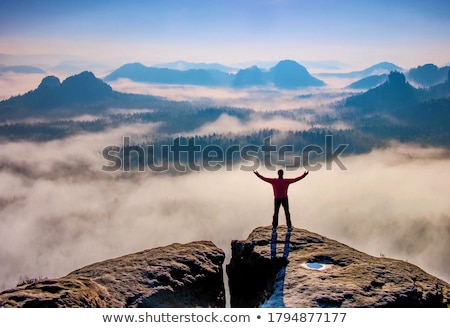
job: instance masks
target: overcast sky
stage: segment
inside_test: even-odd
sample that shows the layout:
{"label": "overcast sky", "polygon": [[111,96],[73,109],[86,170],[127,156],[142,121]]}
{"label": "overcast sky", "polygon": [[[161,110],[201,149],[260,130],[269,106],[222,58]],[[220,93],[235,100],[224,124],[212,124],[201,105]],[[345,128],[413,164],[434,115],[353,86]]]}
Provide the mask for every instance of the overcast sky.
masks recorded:
{"label": "overcast sky", "polygon": [[324,60],[336,60],[358,67],[368,66],[381,61],[390,61],[407,68],[431,62],[441,66],[450,62],[450,21],[448,17],[450,2],[446,0],[419,1],[415,0],[375,1],[345,0],[341,1],[325,0],[262,0],[216,1],[194,0],[185,1],[117,0],[36,1],[30,0],[5,0],[0,3],[0,54],[23,55],[42,55],[50,59],[54,55],[73,56],[114,64],[136,61],[153,64],[177,60],[197,62],[218,62],[229,65],[246,62],[291,59],[299,61]]}

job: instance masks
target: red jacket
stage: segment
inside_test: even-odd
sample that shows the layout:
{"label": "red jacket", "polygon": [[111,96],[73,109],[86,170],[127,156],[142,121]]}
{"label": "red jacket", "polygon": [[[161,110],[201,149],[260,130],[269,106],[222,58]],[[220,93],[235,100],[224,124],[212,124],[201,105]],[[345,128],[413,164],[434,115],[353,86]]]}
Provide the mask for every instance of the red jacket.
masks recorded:
{"label": "red jacket", "polygon": [[290,184],[298,181],[304,178],[306,175],[305,173],[302,175],[298,177],[289,179],[279,178],[267,178],[261,175],[257,172],[254,173],[261,179],[271,184],[272,184],[275,199],[276,198],[287,198],[287,194],[288,188]]}

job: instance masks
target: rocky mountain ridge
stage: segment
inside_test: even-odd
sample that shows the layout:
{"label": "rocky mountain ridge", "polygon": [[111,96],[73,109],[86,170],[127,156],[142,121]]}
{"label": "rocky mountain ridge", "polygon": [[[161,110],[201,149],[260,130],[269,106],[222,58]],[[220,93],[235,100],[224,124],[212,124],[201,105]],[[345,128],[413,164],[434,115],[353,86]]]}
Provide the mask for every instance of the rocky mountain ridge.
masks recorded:
{"label": "rocky mountain ridge", "polygon": [[171,84],[183,84],[190,85],[235,87],[239,88],[261,86],[273,86],[280,89],[299,89],[314,86],[325,86],[324,82],[312,76],[305,67],[293,60],[282,60],[268,71],[261,69],[255,65],[245,69],[241,69],[235,74],[218,70],[218,69],[199,68],[183,70],[168,68],[152,67],[148,67],[140,63],[131,63],[123,65],[106,76],[104,80],[109,82],[124,78],[137,82]]}
{"label": "rocky mountain ridge", "polygon": [[[226,268],[228,275],[232,307],[450,307],[450,284],[425,272],[415,265],[402,261],[381,257],[374,257],[356,250],[339,242],[303,229],[294,229],[291,233],[281,226],[275,234],[269,227],[258,227],[243,241],[231,241],[232,257]],[[172,244],[92,264],[57,279],[43,279],[27,282],[15,288],[0,293],[0,307],[225,307],[225,283],[223,277],[224,251],[207,241],[199,241],[186,244]]]}
{"label": "rocky mountain ridge", "polygon": [[44,118],[52,117],[54,119],[71,117],[86,114],[94,114],[105,113],[108,109],[120,107],[127,108],[147,108],[156,102],[160,103],[165,101],[163,98],[149,95],[130,94],[114,91],[111,86],[95,76],[91,71],[84,71],[69,77],[61,82],[58,77],[51,75],[44,78],[36,89],[30,91],[22,95],[15,96],[6,100],[0,101],[0,119],[6,120],[11,119],[20,119],[33,117]]}

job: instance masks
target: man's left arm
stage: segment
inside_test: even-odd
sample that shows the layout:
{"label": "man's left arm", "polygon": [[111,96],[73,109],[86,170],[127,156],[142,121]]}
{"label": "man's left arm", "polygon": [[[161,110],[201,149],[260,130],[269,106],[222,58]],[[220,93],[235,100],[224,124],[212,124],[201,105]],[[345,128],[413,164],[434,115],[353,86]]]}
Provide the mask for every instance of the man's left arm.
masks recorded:
{"label": "man's left arm", "polygon": [[305,170],[303,174],[300,176],[296,178],[292,179],[292,182],[296,182],[306,177],[309,173],[309,171]]}

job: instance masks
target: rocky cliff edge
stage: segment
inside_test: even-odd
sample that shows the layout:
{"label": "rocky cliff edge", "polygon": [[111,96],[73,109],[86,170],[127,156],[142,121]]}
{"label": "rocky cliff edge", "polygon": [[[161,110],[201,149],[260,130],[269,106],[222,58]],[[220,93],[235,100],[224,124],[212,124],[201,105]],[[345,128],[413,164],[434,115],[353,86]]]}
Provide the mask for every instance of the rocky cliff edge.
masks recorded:
{"label": "rocky cliff edge", "polygon": [[[226,268],[231,299],[231,307],[291,307],[295,308],[330,307],[450,307],[450,288],[449,284],[408,262],[365,254],[339,242],[302,229],[295,229],[290,233],[282,226],[274,233],[270,226],[256,228],[246,240],[232,240],[232,257]],[[25,283],[15,288],[0,293],[0,307],[225,307],[225,294],[223,274],[224,252],[209,241],[199,241],[186,244],[174,244],[127,255],[86,266],[58,279],[42,279]]]}
{"label": "rocky cliff edge", "polygon": [[200,241],[186,244],[176,244],[152,249],[92,264],[75,271],[60,279],[45,279],[23,284],[13,289],[0,293],[0,307],[225,307],[225,294],[223,280],[223,264],[225,256],[223,251],[215,246],[212,242]]}
{"label": "rocky cliff edge", "polygon": [[273,234],[271,227],[261,227],[255,229],[245,241],[232,241],[232,258],[227,267],[232,307],[291,307],[295,308],[316,307],[450,307],[450,287],[448,283],[429,274],[413,264],[404,261],[368,255],[336,241],[302,229],[295,229],[289,234],[285,228],[280,228]]}

